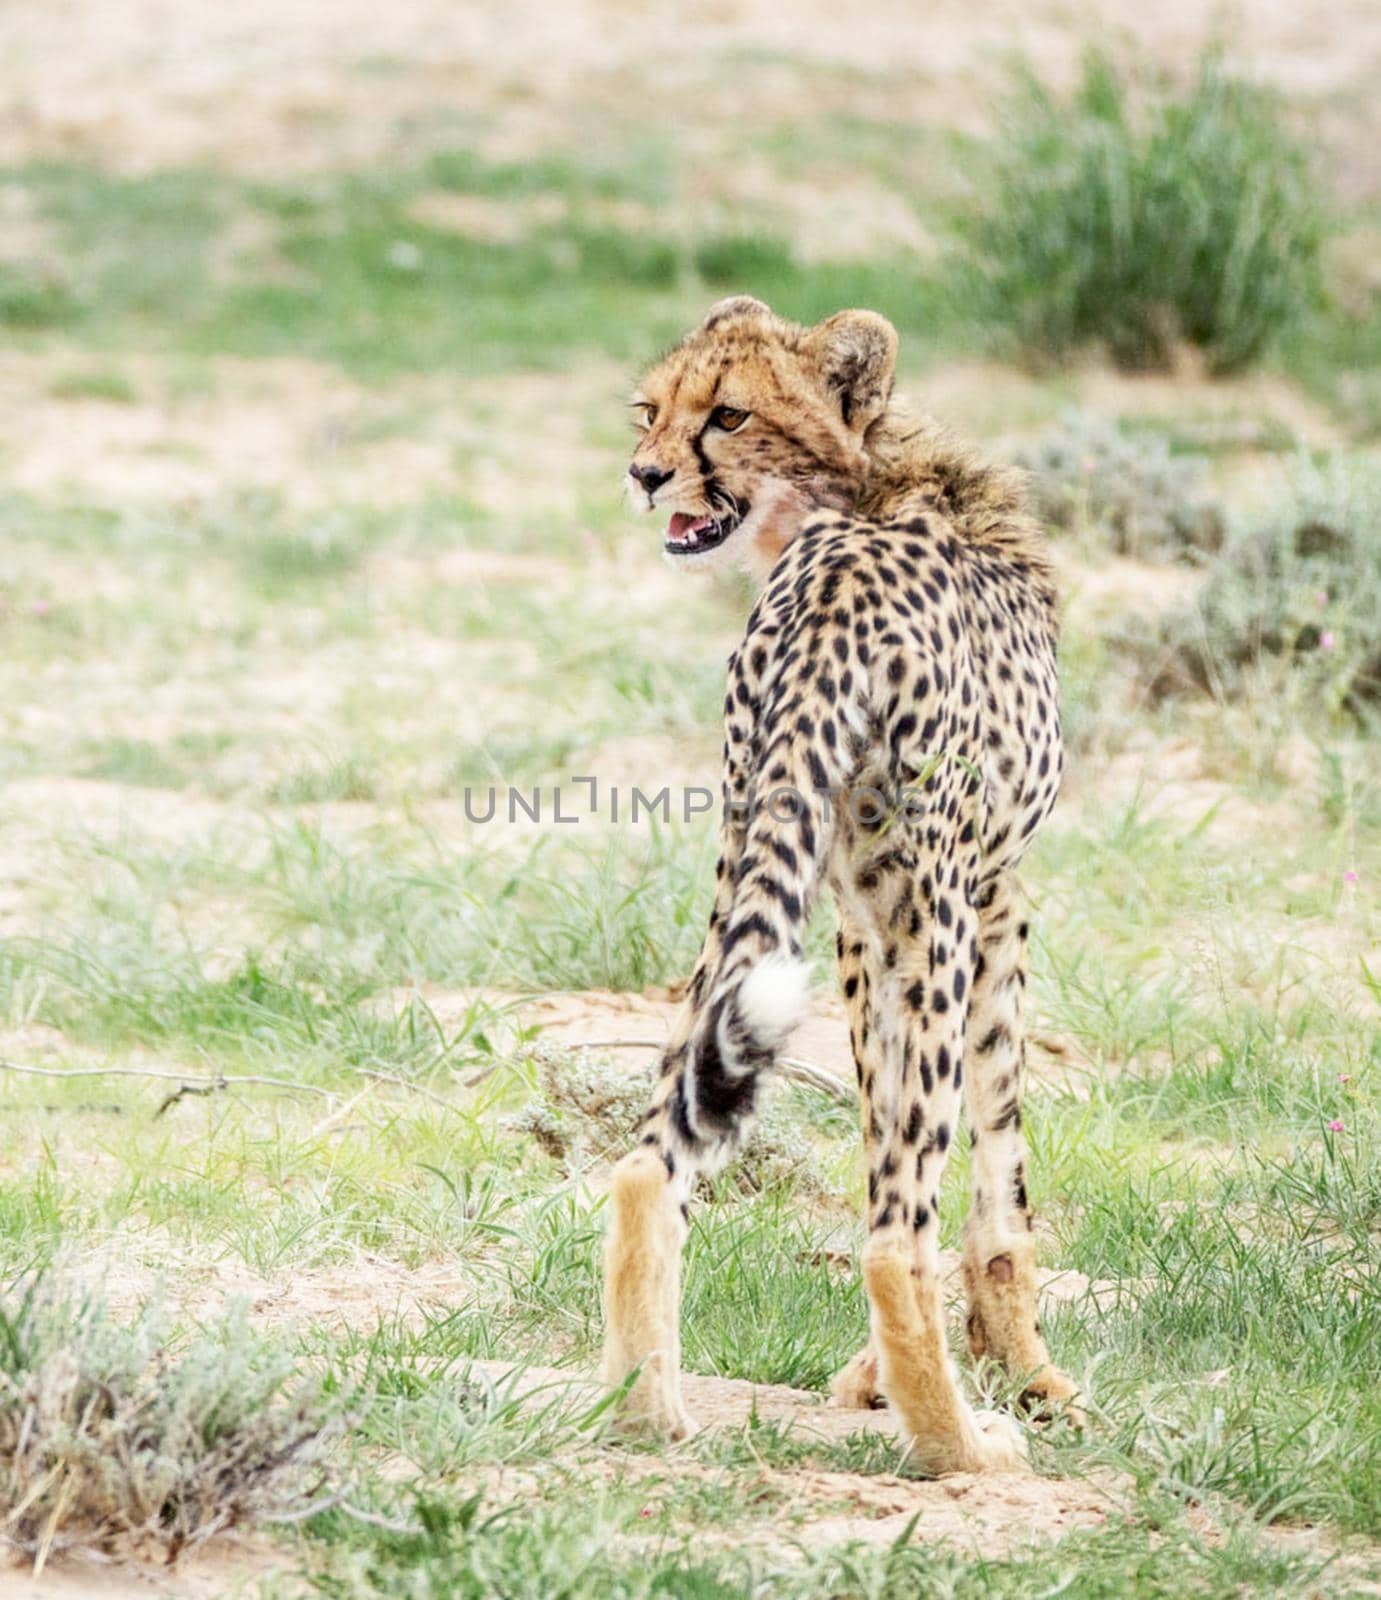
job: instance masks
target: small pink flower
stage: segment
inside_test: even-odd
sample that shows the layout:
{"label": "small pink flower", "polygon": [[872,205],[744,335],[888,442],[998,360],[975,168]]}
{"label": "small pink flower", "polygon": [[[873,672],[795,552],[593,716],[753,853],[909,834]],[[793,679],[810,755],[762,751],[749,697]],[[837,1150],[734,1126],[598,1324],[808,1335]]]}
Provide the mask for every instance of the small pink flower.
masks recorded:
{"label": "small pink flower", "polygon": [[46,616],[50,610],[50,603],[46,600],[39,599],[32,602],[30,609],[33,616],[40,617]]}
{"label": "small pink flower", "polygon": [[1338,1074],[1338,1082],[1343,1085],[1350,1083],[1351,1079],[1350,1074]]}
{"label": "small pink flower", "polygon": [[1359,880],[1358,873],[1353,869],[1346,869],[1343,874],[1343,880],[1345,884],[1356,885]]}
{"label": "small pink flower", "polygon": [[1323,651],[1327,652],[1332,651],[1335,647],[1336,641],[1335,636],[1332,631],[1325,631],[1321,633],[1319,640],[1319,648]]}
{"label": "small pink flower", "polygon": [[1086,475],[1092,475],[1096,467],[1096,463],[1092,457],[1086,457],[1081,460],[1081,471]]}
{"label": "small pink flower", "polygon": [[1331,1132],[1340,1133],[1344,1131],[1344,1122],[1339,1119],[1333,1119],[1328,1123],[1328,1127]]}

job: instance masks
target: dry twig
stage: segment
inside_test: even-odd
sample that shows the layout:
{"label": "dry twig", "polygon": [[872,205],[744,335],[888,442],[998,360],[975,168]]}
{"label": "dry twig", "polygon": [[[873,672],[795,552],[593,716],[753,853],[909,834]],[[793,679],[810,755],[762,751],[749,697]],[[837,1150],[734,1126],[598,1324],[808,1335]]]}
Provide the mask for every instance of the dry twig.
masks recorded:
{"label": "dry twig", "polygon": [[47,1068],[0,1059],[0,1070],[55,1079],[75,1079],[99,1077],[126,1077],[177,1082],[181,1087],[161,1103],[158,1114],[184,1094],[204,1094],[245,1085],[270,1087],[292,1092],[312,1094],[329,1099],[337,1098],[333,1091],[297,1080],[263,1075],[217,1075],[213,1077],[200,1078],[179,1072],[155,1068],[114,1067]]}

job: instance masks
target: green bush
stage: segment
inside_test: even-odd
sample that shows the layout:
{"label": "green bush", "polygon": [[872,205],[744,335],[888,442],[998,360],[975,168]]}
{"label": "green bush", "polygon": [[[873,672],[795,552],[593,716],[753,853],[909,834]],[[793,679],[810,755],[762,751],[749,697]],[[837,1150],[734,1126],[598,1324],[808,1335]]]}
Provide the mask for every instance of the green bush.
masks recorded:
{"label": "green bush", "polygon": [[985,310],[1033,357],[1064,358],[1083,347],[1102,344],[1119,363],[1134,368],[1165,366],[1180,339],[1201,347],[1215,373],[1249,364],[1316,299],[1323,223],[1307,155],[1269,93],[1231,76],[1211,53],[1186,93],[1143,86],[1122,75],[1104,56],[1090,55],[1072,101],[1063,104],[1029,77],[1014,97],[982,178],[977,206],[960,224]]}
{"label": "green bush", "polygon": [[1031,474],[1032,498],[1038,514],[1049,527],[1078,533],[1093,532],[1119,553],[1144,557],[1217,549],[1223,537],[1222,510],[1207,490],[1207,458],[1197,454],[1174,454],[1163,435],[1143,432],[1127,433],[1115,424],[1073,412],[1016,460]]}
{"label": "green bush", "polygon": [[1306,692],[1313,708],[1359,712],[1381,700],[1381,468],[1375,460],[1341,458],[1320,467],[1305,463],[1289,493],[1265,514],[1233,531],[1193,608],[1167,617],[1160,625],[1155,686],[1162,693],[1193,687],[1233,696],[1254,685],[1277,692],[1290,680]]}

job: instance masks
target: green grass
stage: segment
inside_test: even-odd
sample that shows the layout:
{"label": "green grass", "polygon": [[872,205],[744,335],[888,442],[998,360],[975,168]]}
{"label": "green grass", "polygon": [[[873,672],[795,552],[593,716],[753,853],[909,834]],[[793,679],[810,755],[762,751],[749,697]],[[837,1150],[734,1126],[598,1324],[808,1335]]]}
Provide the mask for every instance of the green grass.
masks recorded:
{"label": "green grass", "polygon": [[[1164,364],[1178,338],[1202,345],[1215,371],[1245,367],[1271,349],[1365,434],[1376,406],[1358,392],[1357,349],[1375,346],[1375,312],[1326,294],[1319,259],[1326,205],[1307,156],[1274,101],[1210,56],[1183,90],[1133,81],[1105,58],[1090,58],[1081,88],[1067,105],[1028,78],[992,148],[960,145],[947,133],[859,116],[797,119],[753,133],[761,157],[798,182],[851,165],[960,242],[948,258],[802,254],[789,213],[686,198],[706,186],[695,160],[655,136],[592,132],[579,153],[554,149],[519,162],[488,160],[458,141],[406,169],[328,173],[295,182],[243,182],[212,171],[162,171],[133,177],[56,162],[11,168],[2,176],[54,230],[53,258],[6,264],[0,287],[0,325],[24,343],[79,340],[97,363],[58,382],[59,395],[127,402],[132,392],[117,359],[136,349],[196,360],[215,355],[317,357],[364,376],[453,369],[474,377],[526,370],[559,370],[580,351],[631,364],[674,339],[716,293],[750,291],[807,323],[850,303],[882,309],[902,330],[910,360],[952,357],[989,347],[998,328],[1044,359],[1064,360],[1094,342],[1131,366]],[[527,218],[515,232],[443,227],[416,202],[434,194],[462,196]]]}
{"label": "green grass", "polygon": [[418,1504],[418,1532],[357,1540],[319,1580],[320,1592],[337,1597],[406,1593],[416,1596],[558,1595],[568,1600],[608,1596],[616,1600],[645,1600],[672,1595],[690,1600],[731,1600],[746,1593],[797,1600],[908,1600],[912,1597],[1039,1597],[1052,1593],[1102,1600],[1131,1593],[1153,1597],[1189,1594],[1208,1600],[1235,1600],[1242,1592],[1328,1592],[1308,1587],[1322,1573],[1320,1561],[1263,1551],[1242,1537],[1218,1546],[1192,1539],[1188,1562],[1179,1539],[1148,1549],[1143,1527],[1118,1528],[1105,1534],[1069,1536],[1057,1557],[967,1560],[956,1554],[913,1546],[807,1553],[784,1566],[752,1551],[705,1551],[706,1539],[663,1539],[638,1555],[619,1553],[618,1535],[641,1533],[642,1508],[635,1510],[613,1492],[582,1513],[551,1511],[534,1520],[513,1518],[476,1497],[459,1507]]}
{"label": "green grass", "polygon": [[[918,279],[915,261],[804,263],[787,240],[759,230],[752,239],[730,234],[690,243],[675,232],[625,226],[602,218],[599,201],[662,194],[660,157],[644,172],[625,176],[566,158],[517,166],[485,163],[461,148],[409,173],[343,174],[302,186],[239,185],[217,174],[187,172],[121,179],[93,169],[52,165],[8,170],[5,180],[31,194],[61,240],[61,278],[17,264],[0,288],[0,321],[19,337],[58,329],[109,350],[148,348],[199,355],[316,356],[366,374],[452,366],[469,374],[559,366],[572,349],[633,362],[678,335],[708,298],[726,287],[763,293],[788,315],[812,322],[847,303],[884,305],[902,327],[929,346],[957,323],[954,298],[942,283]],[[536,221],[518,238],[491,238],[418,221],[409,210],[421,195],[439,188],[511,203],[531,195],[559,196],[570,208],[560,220]],[[230,273],[214,269],[213,256],[235,217],[251,219],[274,240],[268,253],[251,251]]]}

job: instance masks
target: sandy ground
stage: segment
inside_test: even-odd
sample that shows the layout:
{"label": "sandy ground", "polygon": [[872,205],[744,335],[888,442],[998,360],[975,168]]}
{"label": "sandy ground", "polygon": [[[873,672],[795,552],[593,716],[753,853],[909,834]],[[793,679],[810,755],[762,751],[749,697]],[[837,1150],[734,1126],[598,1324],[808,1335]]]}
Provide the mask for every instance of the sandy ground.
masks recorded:
{"label": "sandy ground", "polygon": [[172,1571],[131,1562],[98,1560],[72,1555],[54,1557],[36,1578],[28,1564],[0,1566],[0,1600],[162,1600],[228,1600],[257,1586],[257,1581],[285,1571],[284,1557],[266,1544],[226,1536],[210,1548],[183,1561]]}
{"label": "sandy ground", "polygon": [[[827,1504],[835,1513],[815,1516],[790,1532],[804,1545],[825,1545],[854,1540],[890,1544],[917,1518],[912,1538],[927,1544],[951,1542],[996,1555],[1032,1542],[1057,1538],[1074,1528],[1100,1526],[1114,1504],[1107,1493],[1085,1481],[1042,1479],[1029,1472],[987,1474],[956,1473],[935,1481],[918,1481],[898,1476],[815,1471],[762,1470],[763,1483],[790,1490],[793,1510],[807,1514]],[[818,1395],[784,1387],[687,1374],[683,1391],[688,1410],[703,1430],[744,1428],[752,1419],[779,1424],[788,1433],[806,1440],[841,1440],[862,1432],[896,1436],[896,1420],[886,1411],[842,1411],[828,1406]],[[471,1369],[545,1403],[563,1395],[597,1400],[600,1390],[588,1379],[555,1369],[485,1362]]]}
{"label": "sandy ground", "polygon": [[[122,354],[118,364],[130,395],[116,400],[64,392],[63,382],[90,369],[89,359],[0,351],[0,464],[11,489],[61,500],[193,506],[232,495],[267,493],[290,508],[306,510],[343,504],[392,507],[458,488],[462,458],[465,493],[479,508],[500,512],[513,508],[514,483],[522,483],[525,511],[541,508],[544,498],[569,518],[571,498],[596,466],[610,471],[609,498],[616,500],[621,487],[605,456],[592,451],[584,436],[590,416],[617,416],[627,379],[619,369],[584,361],[578,373],[493,377],[480,384],[449,377],[400,376],[383,389],[354,381],[329,365],[301,359],[250,360],[222,357],[206,361],[199,384],[190,387],[178,362]],[[519,457],[531,447],[522,420],[543,417],[543,477],[534,485]]]}
{"label": "sandy ground", "polygon": [[[875,0],[841,27],[838,6],[811,0],[784,9],[768,0],[712,0],[638,7],[621,0],[414,1],[381,8],[364,0],[244,0],[233,6],[178,0],[12,0],[0,13],[0,152],[5,160],[81,156],[132,169],[212,163],[272,173],[395,158],[425,144],[438,128],[465,126],[483,114],[486,144],[497,153],[517,153],[558,136],[574,117],[619,87],[635,120],[679,133],[677,101],[695,83],[698,126],[730,125],[750,85],[756,112],[829,111],[829,93],[796,64],[818,62],[854,69],[848,104],[925,121],[981,127],[1006,60],[1024,50],[1052,77],[1069,77],[1089,36],[1126,37],[1149,62],[1181,68],[1207,40],[1227,35],[1254,69],[1316,110],[1323,132],[1345,135],[1350,154],[1336,176],[1352,191],[1373,191],[1381,174],[1381,103],[1371,91],[1381,67],[1381,10],[1370,0],[1241,0],[1227,8],[1201,0],[1174,0],[1152,9],[1129,0],[1099,0],[1072,13],[1060,0],[998,0],[980,7],[957,0]],[[715,57],[738,67],[704,82]]]}
{"label": "sandy ground", "polygon": [[[1090,1482],[1040,1478],[1033,1473],[956,1474],[930,1482],[901,1476],[807,1469],[786,1471],[763,1466],[754,1477],[756,1490],[784,1496],[788,1511],[781,1521],[745,1532],[744,1540],[780,1551],[845,1543],[890,1544],[904,1534],[919,1542],[999,1555],[1057,1539],[1070,1530],[1102,1526],[1117,1507],[1111,1490]],[[0,1569],[0,1600],[134,1600],[138,1597],[175,1596],[203,1600],[255,1590],[260,1580],[287,1569],[282,1557],[263,1544],[227,1539],[169,1572],[132,1564],[99,1562],[77,1557],[56,1558],[38,1579],[24,1568]],[[775,1423],[802,1440],[841,1440],[860,1432],[896,1435],[895,1420],[885,1411],[839,1411],[826,1406],[819,1396],[785,1387],[690,1375],[684,1380],[687,1405],[704,1430],[743,1429],[753,1419]],[[585,1376],[555,1369],[480,1361],[470,1374],[531,1398],[534,1404],[598,1399],[601,1390]],[[667,1475],[708,1475],[708,1469],[673,1454],[666,1458],[634,1456],[618,1472],[625,1482],[647,1478],[649,1503],[655,1503],[659,1481]],[[538,1492],[541,1480],[528,1473],[503,1485],[510,1492]],[[589,1469],[608,1478],[616,1467],[606,1458]],[[898,1444],[898,1468],[904,1467],[904,1453]]]}

